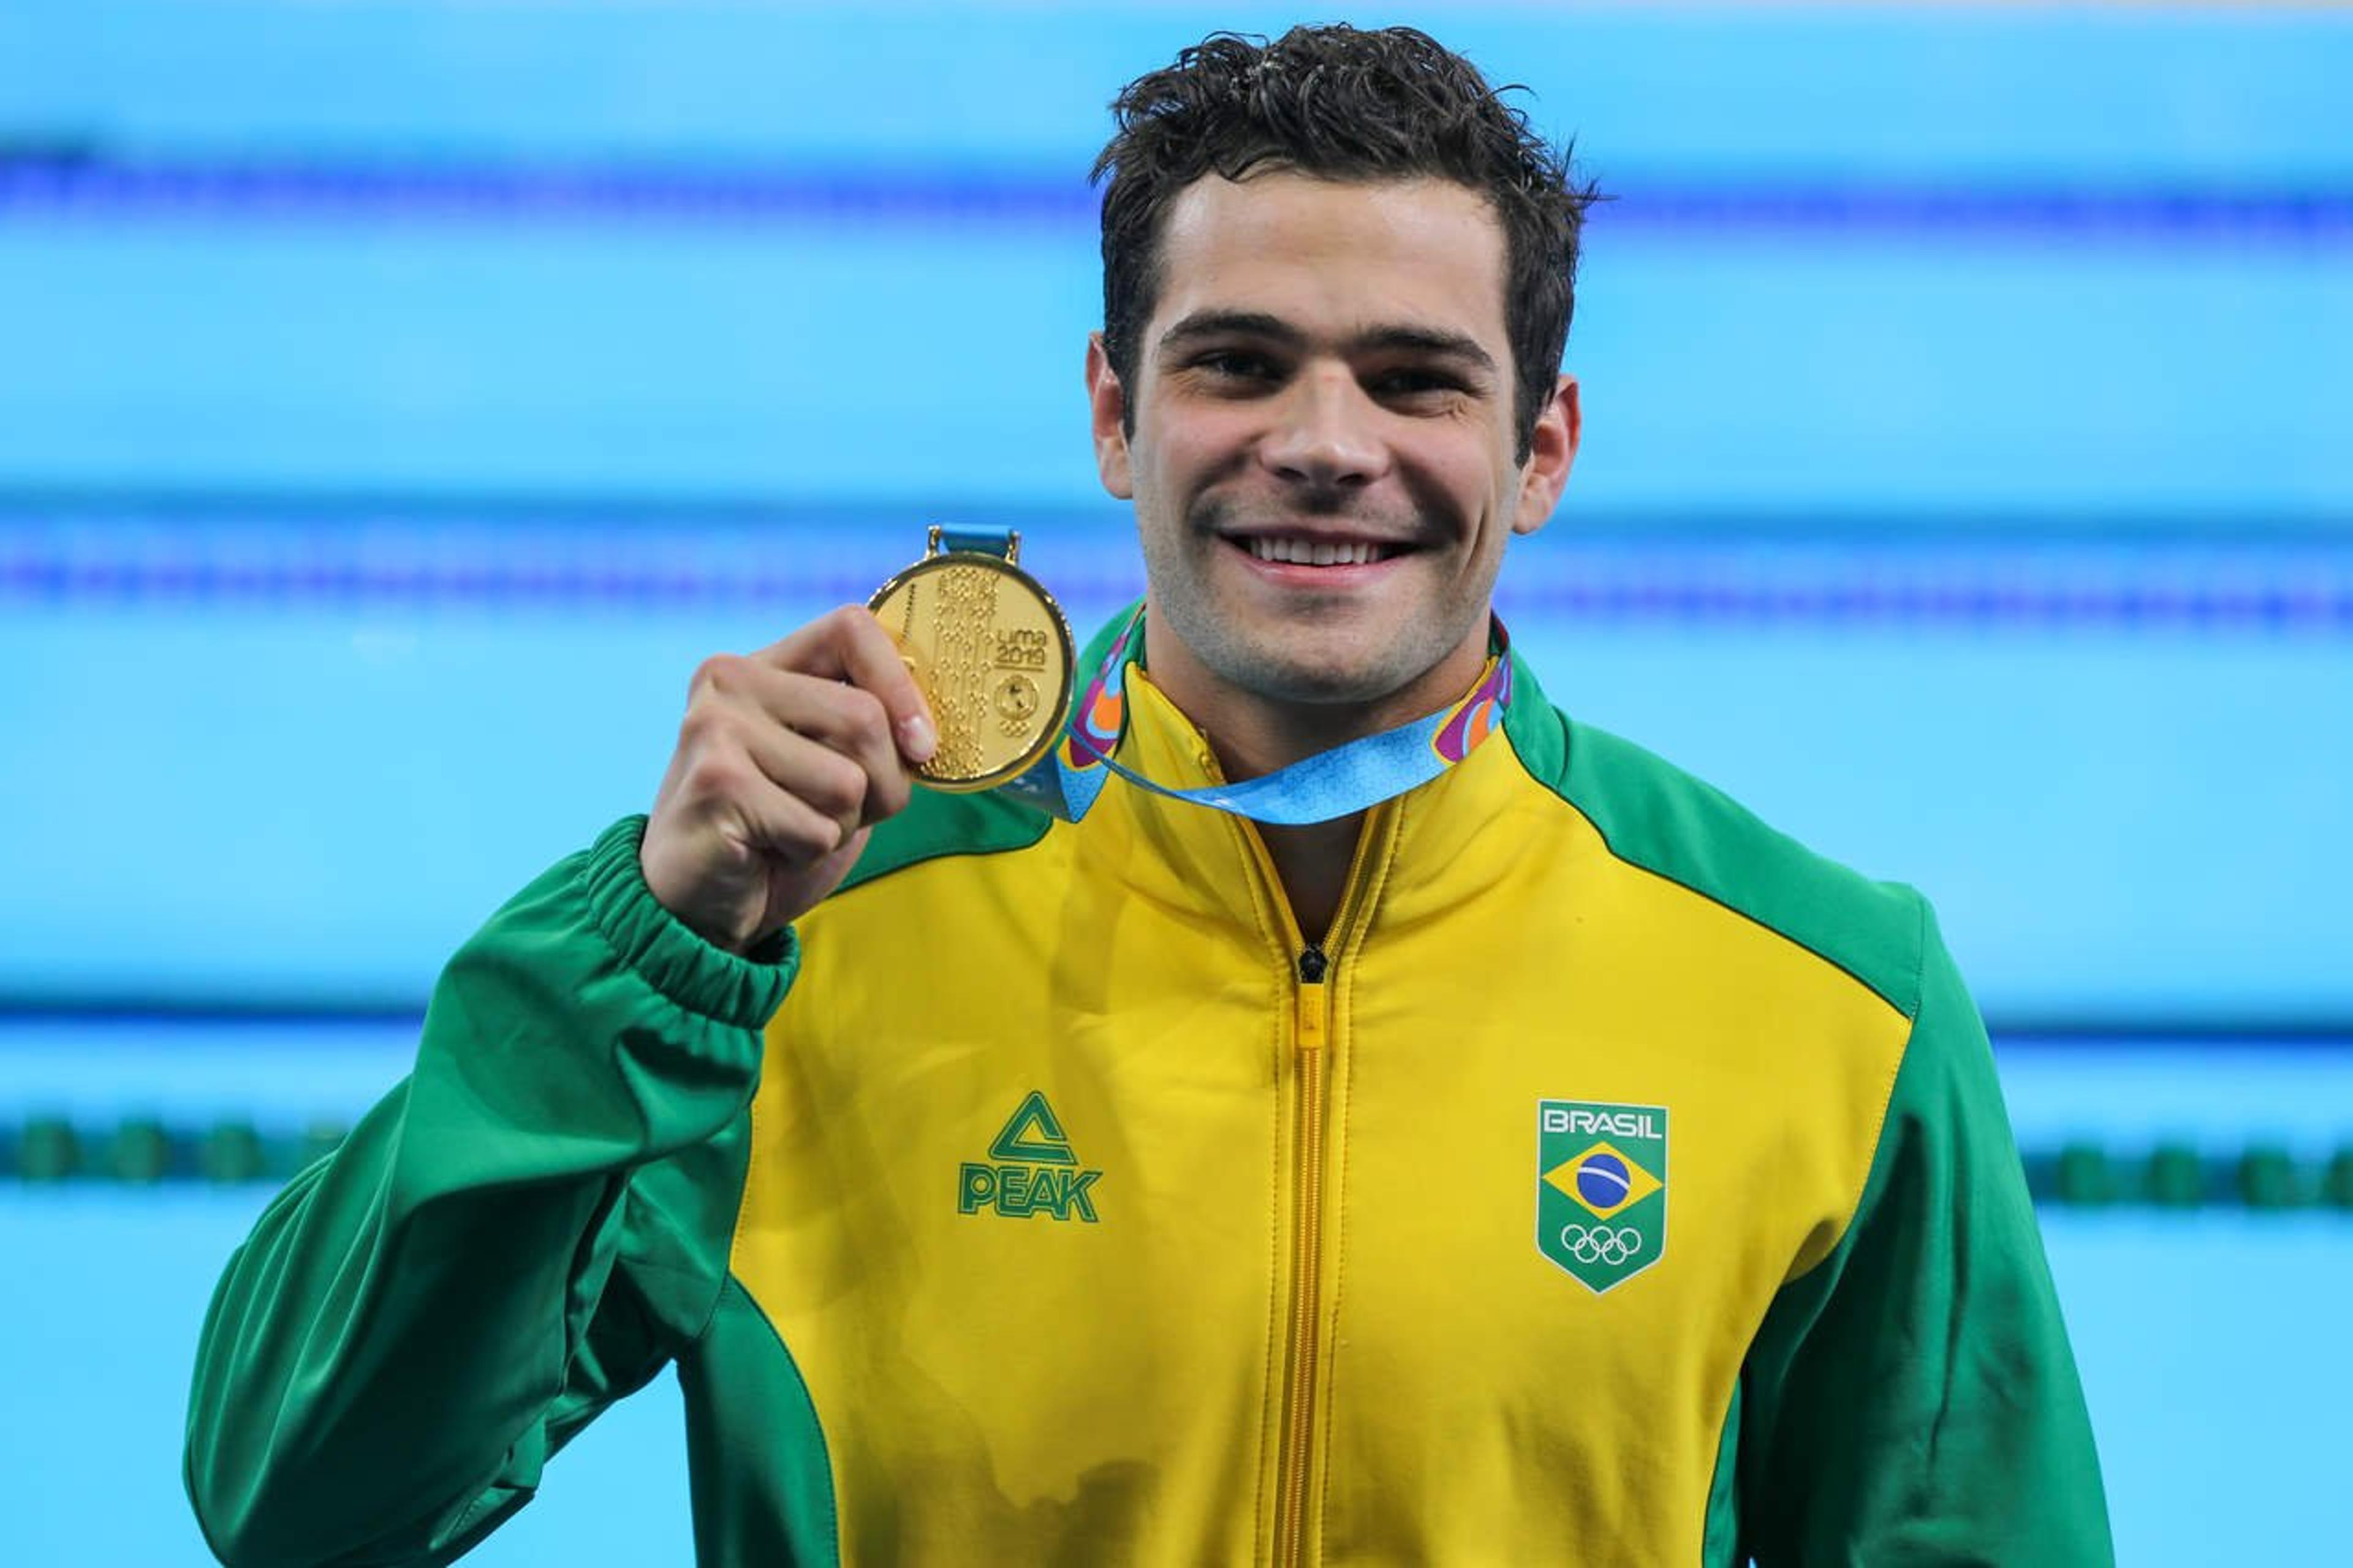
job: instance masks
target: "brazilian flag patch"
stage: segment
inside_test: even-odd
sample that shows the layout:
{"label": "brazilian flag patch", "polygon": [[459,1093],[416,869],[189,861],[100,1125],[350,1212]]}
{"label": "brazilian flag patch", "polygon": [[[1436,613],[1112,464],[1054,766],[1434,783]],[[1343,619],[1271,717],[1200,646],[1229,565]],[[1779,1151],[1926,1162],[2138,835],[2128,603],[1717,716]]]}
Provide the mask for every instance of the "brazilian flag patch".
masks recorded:
{"label": "brazilian flag patch", "polygon": [[1667,1110],[1663,1107],[1545,1100],[1539,1103],[1537,1245],[1544,1256],[1598,1294],[1608,1290],[1653,1265],[1663,1254],[1666,1240]]}

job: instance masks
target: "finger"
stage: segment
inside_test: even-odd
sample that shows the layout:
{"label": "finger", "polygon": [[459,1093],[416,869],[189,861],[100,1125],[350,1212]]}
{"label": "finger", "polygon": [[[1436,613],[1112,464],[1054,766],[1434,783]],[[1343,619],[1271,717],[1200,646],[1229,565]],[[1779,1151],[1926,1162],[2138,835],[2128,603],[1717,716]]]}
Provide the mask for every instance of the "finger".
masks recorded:
{"label": "finger", "polygon": [[[837,850],[855,829],[797,790],[777,784],[743,748],[713,749],[696,760],[684,782],[684,794],[702,803],[697,813],[736,821],[750,847],[795,866],[809,866]],[[847,768],[847,760],[803,740],[797,743]],[[824,797],[829,791],[818,784],[810,792]]]}
{"label": "finger", "polygon": [[898,647],[870,610],[860,605],[845,605],[806,626],[753,658],[772,667],[848,681],[881,700],[901,752],[913,763],[928,761],[937,749],[936,727],[928,704]]}
{"label": "finger", "polygon": [[[699,749],[752,751],[763,759],[764,772],[787,789],[796,789],[810,763],[794,749],[775,745],[774,734],[799,734],[839,752],[858,773],[851,810],[839,813],[848,827],[867,826],[905,810],[913,784],[881,698],[841,681],[772,667],[734,655],[714,655],[696,669],[679,742]],[[826,811],[839,810],[829,796],[841,791],[828,791]]]}
{"label": "finger", "polygon": [[[839,814],[847,805],[849,826],[871,826],[905,808],[913,783],[880,700],[862,689],[819,678],[754,667],[742,695],[757,703],[757,715],[744,719],[741,741],[767,775],[789,789],[805,782],[823,794],[807,797],[821,809]],[[805,750],[813,745],[848,763],[854,773],[848,774]]]}
{"label": "finger", "polygon": [[[697,673],[684,732],[723,745],[752,746],[764,732],[787,731],[812,738],[853,761],[868,779],[859,821],[871,824],[903,810],[912,785],[886,710],[874,694],[837,679],[775,668],[754,659],[723,654],[707,660]],[[792,767],[791,752],[762,747],[771,775],[791,786],[779,769]]]}

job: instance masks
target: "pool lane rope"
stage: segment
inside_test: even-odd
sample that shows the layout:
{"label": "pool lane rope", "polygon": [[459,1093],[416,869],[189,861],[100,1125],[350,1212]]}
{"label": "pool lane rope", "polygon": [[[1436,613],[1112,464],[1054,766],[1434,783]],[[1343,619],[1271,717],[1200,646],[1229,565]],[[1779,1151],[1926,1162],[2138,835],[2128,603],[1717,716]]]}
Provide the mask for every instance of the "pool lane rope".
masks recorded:
{"label": "pool lane rope", "polygon": [[[54,1114],[0,1120],[0,1181],[27,1187],[280,1184],[340,1145],[348,1127],[324,1117],[299,1126],[266,1126],[249,1118],[227,1118],[202,1124],[135,1115],[107,1125]],[[2021,1155],[2030,1190],[2038,1205],[2069,1209],[2241,1209],[2280,1212],[2321,1209],[2353,1214],[2353,1138],[2317,1155],[2272,1142],[2250,1142],[2235,1149],[2164,1142],[2152,1146],[2113,1145],[2090,1139],[2027,1150]]]}

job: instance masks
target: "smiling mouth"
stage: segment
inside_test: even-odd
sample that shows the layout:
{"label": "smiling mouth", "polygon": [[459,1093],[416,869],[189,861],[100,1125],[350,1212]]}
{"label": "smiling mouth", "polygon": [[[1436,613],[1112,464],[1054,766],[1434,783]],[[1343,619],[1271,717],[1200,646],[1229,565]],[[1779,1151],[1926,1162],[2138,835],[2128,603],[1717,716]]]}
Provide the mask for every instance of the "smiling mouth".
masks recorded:
{"label": "smiling mouth", "polygon": [[1377,563],[1404,552],[1404,547],[1366,541],[1343,541],[1271,536],[1255,536],[1229,541],[1261,562],[1314,566],[1357,565]]}

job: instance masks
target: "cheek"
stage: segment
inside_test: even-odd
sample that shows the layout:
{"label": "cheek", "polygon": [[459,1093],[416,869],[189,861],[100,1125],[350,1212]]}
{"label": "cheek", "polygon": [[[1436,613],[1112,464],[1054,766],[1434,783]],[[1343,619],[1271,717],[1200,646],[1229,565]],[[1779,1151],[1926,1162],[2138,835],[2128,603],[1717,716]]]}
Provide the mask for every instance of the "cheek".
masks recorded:
{"label": "cheek", "polygon": [[1469,416],[1426,422],[1401,423],[1388,442],[1401,472],[1420,476],[1420,482],[1442,496],[1467,519],[1480,519],[1495,510],[1497,498],[1516,497],[1517,472],[1509,441],[1485,416]]}
{"label": "cheek", "polygon": [[1162,479],[1178,483],[1205,480],[1248,459],[1262,432],[1263,419],[1243,405],[1216,401],[1171,398],[1163,402],[1149,433],[1139,430],[1139,437],[1148,437],[1149,463]]}
{"label": "cheek", "polygon": [[1212,479],[1228,465],[1219,462],[1218,444],[1197,430],[1163,447],[1158,467],[1162,479],[1189,502],[1192,491]]}
{"label": "cheek", "polygon": [[1508,532],[1517,510],[1517,479],[1515,471],[1507,465],[1498,464],[1486,452],[1461,452],[1449,463],[1425,469],[1451,512],[1467,545],[1482,546],[1489,535]]}

